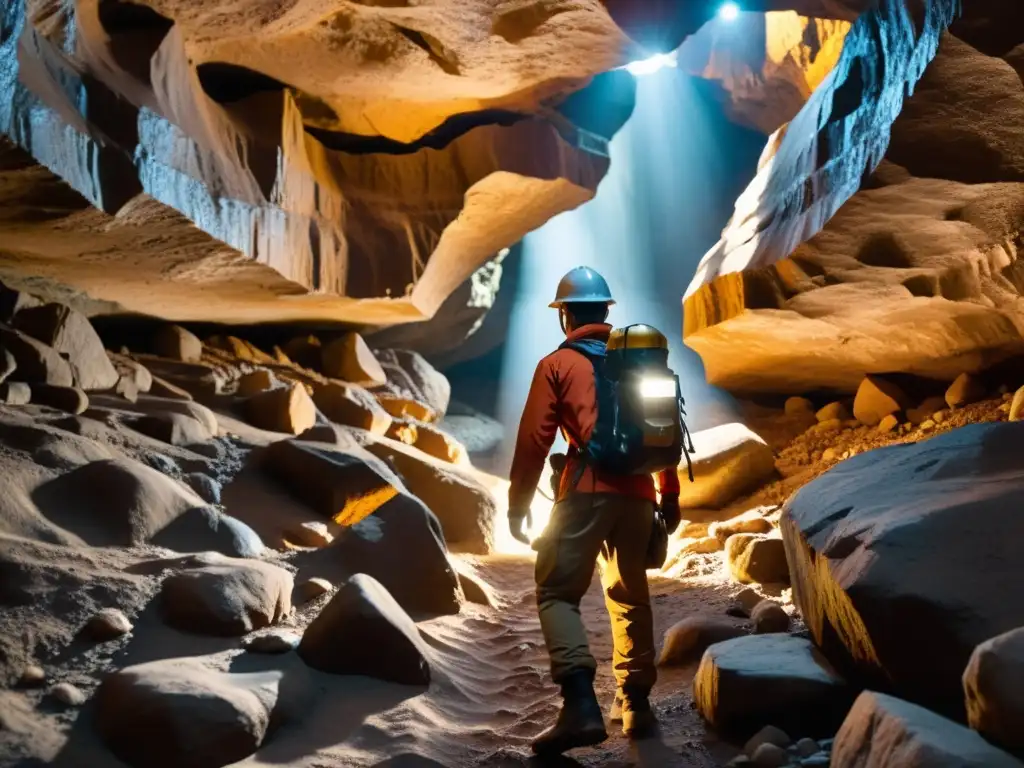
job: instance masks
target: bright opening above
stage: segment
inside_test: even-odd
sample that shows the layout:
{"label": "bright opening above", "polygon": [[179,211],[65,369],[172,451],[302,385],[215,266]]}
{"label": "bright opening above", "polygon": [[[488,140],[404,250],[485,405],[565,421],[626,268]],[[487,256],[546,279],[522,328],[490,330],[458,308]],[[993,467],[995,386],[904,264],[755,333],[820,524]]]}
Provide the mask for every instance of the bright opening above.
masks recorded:
{"label": "bright opening above", "polygon": [[718,14],[719,18],[725,21],[733,21],[738,18],[740,11],[739,5],[734,2],[725,2],[719,9]]}
{"label": "bright opening above", "polygon": [[624,68],[635,76],[648,75],[652,74],[666,67],[675,67],[677,63],[675,51],[671,53],[660,53],[646,59],[629,63]]}

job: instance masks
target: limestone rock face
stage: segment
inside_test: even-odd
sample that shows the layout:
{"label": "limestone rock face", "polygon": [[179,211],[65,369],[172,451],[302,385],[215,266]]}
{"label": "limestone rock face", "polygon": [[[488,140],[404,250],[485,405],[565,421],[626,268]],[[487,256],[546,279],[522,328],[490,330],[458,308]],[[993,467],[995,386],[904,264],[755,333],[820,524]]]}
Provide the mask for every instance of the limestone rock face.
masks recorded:
{"label": "limestone rock face", "polygon": [[[737,212],[718,246],[706,258],[685,300],[685,342],[701,355],[710,382],[734,391],[798,394],[822,388],[853,393],[865,373],[913,373],[949,383],[964,373],[974,373],[1024,351],[1024,316],[1019,308],[1024,284],[1017,261],[1024,216],[1024,151],[1018,138],[1024,124],[1024,82],[1008,63],[940,29],[952,3],[930,2],[920,37],[898,10],[865,12],[847,35],[840,63],[778,142],[774,156],[766,156],[759,176],[737,204]],[[898,96],[869,113],[870,100],[915,79],[938,43],[938,52],[897,118]],[[865,36],[873,28],[890,43],[889,65],[873,70],[864,63],[873,58]],[[1018,24],[1012,23],[1013,6],[989,4],[978,12],[1024,40]],[[833,85],[835,94],[824,130],[817,132],[816,116],[827,106],[818,102]],[[915,53],[907,67],[898,64],[912,39]],[[870,85],[879,90],[866,100],[857,95]],[[885,149],[890,126],[892,139],[883,161],[871,176]],[[828,160],[827,168],[815,166],[816,158]]]}
{"label": "limestone rock face", "polygon": [[[58,248],[41,248],[31,234],[18,232],[19,260],[52,261],[42,275],[133,311],[182,320],[331,320],[380,325],[424,319],[486,260],[552,216],[589,200],[607,167],[607,142],[632,111],[635,84],[628,72],[603,73],[629,61],[631,43],[598,2],[536,18],[480,0],[429,5],[348,4],[334,9],[293,8],[278,16],[244,4],[231,13],[189,4],[114,2],[73,3],[52,14],[27,13],[23,2],[4,6],[3,92],[12,96],[0,113],[0,129],[99,209],[118,216],[115,227],[99,232],[110,218],[89,211],[95,243],[82,247],[41,221],[35,229],[64,240]],[[605,105],[598,117],[577,116],[560,104],[568,97]],[[58,209],[76,205],[66,194],[56,200]]]}
{"label": "limestone rock face", "polygon": [[961,676],[977,645],[1024,624],[1024,605],[1004,598],[1011,585],[1024,583],[1024,565],[1016,553],[1019,522],[1015,502],[1024,484],[1024,456],[1020,448],[1024,426],[1016,422],[968,426],[916,444],[891,446],[853,456],[802,488],[785,504],[781,524],[796,605],[814,639],[838,666],[856,670],[863,684],[882,680],[894,693],[960,720],[965,717]]}

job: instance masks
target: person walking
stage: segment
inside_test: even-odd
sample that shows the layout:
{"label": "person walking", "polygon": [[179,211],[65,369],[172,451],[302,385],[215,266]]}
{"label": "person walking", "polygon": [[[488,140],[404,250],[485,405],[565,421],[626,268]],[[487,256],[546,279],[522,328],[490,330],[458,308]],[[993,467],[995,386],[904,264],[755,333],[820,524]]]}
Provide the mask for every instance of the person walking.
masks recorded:
{"label": "person walking", "polygon": [[[553,441],[560,429],[570,446],[555,505],[545,532],[532,544],[537,553],[535,572],[538,610],[554,682],[560,686],[563,702],[556,724],[532,743],[536,754],[555,754],[604,741],[608,735],[593,684],[597,664],[590,651],[579,604],[590,586],[596,561],[602,560],[602,584],[613,633],[613,670],[618,689],[609,717],[614,721],[620,719],[626,736],[641,737],[657,724],[648,698],[656,677],[652,614],[645,566],[658,503],[654,479],[650,474],[615,474],[590,467],[583,454],[597,421],[598,401],[594,362],[578,350],[581,345],[605,345],[613,328],[606,322],[613,299],[604,277],[588,267],[577,267],[561,278],[552,307],[558,309],[560,325],[568,341],[538,363],[520,422],[510,476],[508,517],[512,536],[529,544],[525,531],[531,524],[530,506]],[[660,513],[670,533],[679,524],[679,482],[674,468],[659,472]]]}

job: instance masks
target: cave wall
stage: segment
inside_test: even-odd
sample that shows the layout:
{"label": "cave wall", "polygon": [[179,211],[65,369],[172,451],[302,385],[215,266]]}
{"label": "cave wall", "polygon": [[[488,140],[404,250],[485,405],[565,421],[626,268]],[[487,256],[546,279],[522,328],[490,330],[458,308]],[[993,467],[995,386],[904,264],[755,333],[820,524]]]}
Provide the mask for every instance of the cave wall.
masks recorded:
{"label": "cave wall", "polygon": [[1024,37],[1019,8],[968,4],[963,17],[941,36],[938,52],[893,125],[884,161],[820,232],[776,263],[718,276],[695,291],[686,301],[685,341],[702,356],[711,381],[734,391],[791,393],[821,389],[852,391],[865,373],[903,372],[947,382],[961,373],[984,371],[1024,353],[1024,281],[1018,259],[1024,226],[1024,84],[1017,66]]}
{"label": "cave wall", "polygon": [[[23,214],[5,221],[0,249],[0,276],[15,284],[29,280],[99,310],[140,312],[172,319],[232,322],[308,321],[380,326],[427,319],[468,284],[474,302],[473,279],[497,253],[552,217],[590,199],[608,167],[607,143],[633,111],[633,78],[614,68],[646,55],[652,33],[671,49],[705,25],[717,3],[539,1],[497,5],[489,0],[438,0],[428,3],[195,4],[176,0],[13,0],[0,8],[0,88],[12,97],[0,104],[0,131],[52,175],[27,167],[19,156],[0,176],[6,199]],[[725,37],[707,50],[718,66],[698,69],[746,73],[720,82],[739,115],[778,92],[805,93],[809,82],[799,63],[825,71],[828,56],[807,60],[808,41],[790,35],[743,54],[741,69],[731,69]],[[749,5],[752,12],[781,11],[850,22],[865,4],[862,0],[768,0]],[[61,180],[103,215],[62,193],[59,205],[40,213],[38,201]]]}

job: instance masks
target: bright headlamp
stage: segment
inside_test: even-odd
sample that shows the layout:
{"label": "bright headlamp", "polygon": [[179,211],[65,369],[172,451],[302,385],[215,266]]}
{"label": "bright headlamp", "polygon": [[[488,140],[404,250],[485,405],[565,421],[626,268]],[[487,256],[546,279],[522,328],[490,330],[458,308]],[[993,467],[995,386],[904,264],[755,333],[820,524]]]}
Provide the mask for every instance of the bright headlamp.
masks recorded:
{"label": "bright headlamp", "polygon": [[642,398],[673,398],[677,396],[675,378],[647,376],[640,380],[640,393]]}

